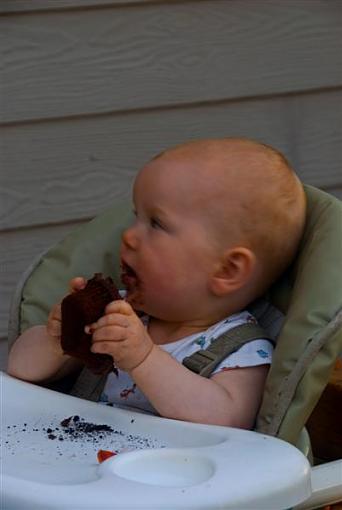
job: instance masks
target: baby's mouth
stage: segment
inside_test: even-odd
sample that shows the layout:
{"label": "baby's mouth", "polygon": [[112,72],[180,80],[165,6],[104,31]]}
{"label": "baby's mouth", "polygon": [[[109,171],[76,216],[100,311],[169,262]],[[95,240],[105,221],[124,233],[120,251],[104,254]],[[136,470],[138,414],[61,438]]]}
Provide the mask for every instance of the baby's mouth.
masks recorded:
{"label": "baby's mouth", "polygon": [[121,280],[123,284],[126,288],[128,292],[132,292],[138,286],[139,280],[137,275],[133,268],[126,263],[127,262],[122,261],[121,264]]}
{"label": "baby's mouth", "polygon": [[142,312],[144,304],[143,291],[143,283],[139,276],[133,268],[123,260],[121,262],[121,280],[123,284],[126,289],[126,301],[131,304],[133,308],[138,314]]}

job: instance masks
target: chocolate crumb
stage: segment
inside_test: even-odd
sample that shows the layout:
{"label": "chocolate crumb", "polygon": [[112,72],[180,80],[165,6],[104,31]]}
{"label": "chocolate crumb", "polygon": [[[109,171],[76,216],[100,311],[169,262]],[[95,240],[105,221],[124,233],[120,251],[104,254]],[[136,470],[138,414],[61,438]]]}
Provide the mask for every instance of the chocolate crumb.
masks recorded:
{"label": "chocolate crumb", "polygon": [[71,416],[67,418],[66,418],[59,423],[64,427],[67,427],[72,419],[72,416]]}
{"label": "chocolate crumb", "polygon": [[[88,422],[82,419],[77,415],[71,416],[62,420],[60,423],[63,427],[64,436],[59,436],[73,440],[82,438],[87,440],[87,442],[92,441],[96,442],[104,437],[102,433],[109,433],[114,432],[112,428],[108,425],[104,424],[96,424]],[[97,433],[101,432],[101,434]]]}

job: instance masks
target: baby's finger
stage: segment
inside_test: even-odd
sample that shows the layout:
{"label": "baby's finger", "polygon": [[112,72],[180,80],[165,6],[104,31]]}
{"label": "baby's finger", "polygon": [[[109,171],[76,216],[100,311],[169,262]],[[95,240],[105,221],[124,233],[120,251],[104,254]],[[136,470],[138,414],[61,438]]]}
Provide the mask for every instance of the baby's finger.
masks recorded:
{"label": "baby's finger", "polygon": [[61,320],[61,305],[60,303],[58,304],[53,306],[53,307],[50,311],[48,318],[48,321],[55,320]]}
{"label": "baby's finger", "polygon": [[76,277],[72,279],[71,279],[69,283],[69,288],[72,293],[82,289],[85,288],[87,282],[85,278],[83,277]]}
{"label": "baby's finger", "polygon": [[101,317],[99,320],[94,323],[90,325],[90,330],[94,331],[95,330],[100,327],[106,326],[109,325],[125,327],[125,328],[129,327],[130,323],[129,316],[118,313],[111,313]]}
{"label": "baby's finger", "polygon": [[61,325],[60,321],[54,320],[50,320],[52,321],[49,321],[47,329],[48,329],[48,332],[51,336],[58,337],[61,335]]}
{"label": "baby's finger", "polygon": [[106,314],[115,313],[126,315],[130,315],[135,314],[134,310],[128,302],[123,300],[116,300],[111,302],[106,306],[105,311]]}
{"label": "baby's finger", "polygon": [[116,326],[120,326],[126,328],[129,326],[129,320],[127,316],[122,314],[112,313],[101,317],[98,321],[88,325],[86,325],[84,329],[85,333],[90,334],[94,333],[98,328],[109,325]]}
{"label": "baby's finger", "polygon": [[95,354],[108,354],[114,357],[115,352],[113,352],[113,342],[107,341],[103,341],[92,344],[91,348],[91,352]]}
{"label": "baby's finger", "polygon": [[93,344],[99,342],[108,340],[115,341],[123,341],[127,336],[127,329],[119,326],[105,326],[99,328],[93,333],[92,338]]}

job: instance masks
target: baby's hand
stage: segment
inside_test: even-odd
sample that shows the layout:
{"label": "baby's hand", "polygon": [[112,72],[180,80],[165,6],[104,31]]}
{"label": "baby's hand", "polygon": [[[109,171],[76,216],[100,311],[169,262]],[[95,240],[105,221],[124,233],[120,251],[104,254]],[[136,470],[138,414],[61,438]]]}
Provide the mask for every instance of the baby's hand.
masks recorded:
{"label": "baby's hand", "polygon": [[109,354],[113,357],[115,364],[120,368],[127,371],[131,371],[143,362],[151,352],[154,344],[141,321],[132,308],[128,303],[122,300],[117,300],[108,304],[105,310],[105,315],[96,322],[86,327],[86,333],[93,332],[91,351],[95,353]]}
{"label": "baby's hand", "polygon": [[[54,305],[51,310],[49,314],[46,327],[47,327],[47,332],[49,336],[56,340],[56,344],[59,345],[61,338],[61,303],[57,303],[59,304]],[[71,293],[75,292],[84,288],[86,284],[86,280],[81,277],[77,277],[72,279],[69,283],[69,288]]]}

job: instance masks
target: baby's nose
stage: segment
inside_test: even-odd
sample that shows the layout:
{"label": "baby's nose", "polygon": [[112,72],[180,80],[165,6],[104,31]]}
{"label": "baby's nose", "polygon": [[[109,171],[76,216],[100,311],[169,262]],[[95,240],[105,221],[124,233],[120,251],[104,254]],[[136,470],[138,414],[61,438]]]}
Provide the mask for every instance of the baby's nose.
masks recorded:
{"label": "baby's nose", "polygon": [[138,245],[138,239],[136,230],[134,226],[132,226],[123,231],[122,240],[123,244],[127,246],[129,248],[134,250],[137,249]]}

